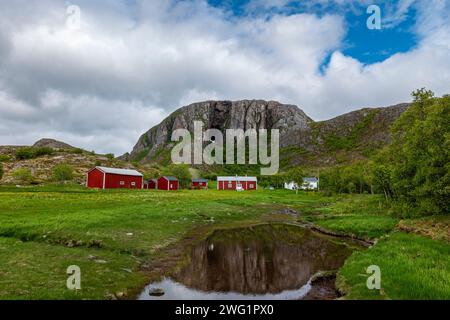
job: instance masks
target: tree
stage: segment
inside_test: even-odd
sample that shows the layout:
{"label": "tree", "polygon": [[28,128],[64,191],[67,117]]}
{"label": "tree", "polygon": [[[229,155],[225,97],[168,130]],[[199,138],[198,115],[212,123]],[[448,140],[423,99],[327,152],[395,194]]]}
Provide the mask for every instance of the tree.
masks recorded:
{"label": "tree", "polygon": [[392,127],[393,141],[389,149],[389,163],[391,170],[391,187],[394,195],[397,200],[404,203],[409,207],[421,213],[450,213],[450,99],[449,95],[437,99],[432,92],[425,89],[421,89],[413,92],[414,101],[408,110],[404,112]]}
{"label": "tree", "polygon": [[[285,174],[284,179],[285,177],[285,182],[289,182],[286,180],[294,181],[299,186],[301,186],[303,184],[303,180],[304,176],[303,172],[300,167],[296,167],[291,169]],[[298,193],[298,188],[297,191]]]}
{"label": "tree", "polygon": [[192,176],[189,170],[189,166],[188,165],[180,164],[171,164],[163,170],[163,174],[166,176],[173,176],[177,178],[178,178],[181,187],[185,188],[189,187],[191,182]]}
{"label": "tree", "polygon": [[3,170],[3,165],[0,161],[0,181],[2,179],[4,171]]}
{"label": "tree", "polygon": [[23,183],[29,183],[33,180],[33,176],[30,169],[26,168],[22,168],[15,170],[12,174],[16,181]]}
{"label": "tree", "polygon": [[155,168],[148,168],[150,169],[146,169],[144,173],[144,179],[149,180],[147,179],[151,179],[158,178],[160,175],[161,177],[161,171],[159,169]]}
{"label": "tree", "polygon": [[65,164],[58,164],[60,165],[56,165],[53,169],[53,178],[55,181],[62,182],[69,181],[73,179],[73,170],[72,166]]}

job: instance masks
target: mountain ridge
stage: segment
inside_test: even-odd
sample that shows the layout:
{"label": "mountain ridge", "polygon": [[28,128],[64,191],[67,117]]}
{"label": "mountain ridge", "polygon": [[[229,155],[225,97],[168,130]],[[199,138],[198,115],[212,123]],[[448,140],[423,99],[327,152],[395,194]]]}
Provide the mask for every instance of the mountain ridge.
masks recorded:
{"label": "mountain ridge", "polygon": [[[367,157],[368,153],[389,143],[390,139],[389,127],[408,107],[409,103],[401,103],[387,107],[365,108],[357,110],[323,121],[315,121],[296,105],[280,103],[276,101],[254,100],[208,100],[187,105],[176,110],[157,125],[152,127],[140,137],[131,152],[120,157],[123,160],[135,161],[145,163],[153,162],[165,164],[168,160],[168,150],[175,144],[170,141],[171,134],[174,130],[182,128],[193,132],[193,122],[200,119],[204,124],[204,129],[218,129],[222,131],[229,128],[234,129],[240,128],[245,130],[251,128],[280,129],[280,137],[281,157],[285,167],[298,165],[317,166],[326,166]],[[291,149],[290,154],[286,154],[286,149]]]}

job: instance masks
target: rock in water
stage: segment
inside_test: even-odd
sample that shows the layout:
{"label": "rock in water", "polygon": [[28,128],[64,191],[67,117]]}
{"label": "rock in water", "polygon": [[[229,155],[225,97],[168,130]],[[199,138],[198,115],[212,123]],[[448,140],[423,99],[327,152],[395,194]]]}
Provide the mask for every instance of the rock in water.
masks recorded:
{"label": "rock in water", "polygon": [[152,296],[163,296],[165,293],[163,289],[159,288],[153,288],[149,290],[149,295]]}

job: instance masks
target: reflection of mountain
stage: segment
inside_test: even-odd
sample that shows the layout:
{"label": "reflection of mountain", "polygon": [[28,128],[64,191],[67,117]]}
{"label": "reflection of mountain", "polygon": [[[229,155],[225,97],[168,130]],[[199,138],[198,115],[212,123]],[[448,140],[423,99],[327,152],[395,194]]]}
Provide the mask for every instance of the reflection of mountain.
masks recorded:
{"label": "reflection of mountain", "polygon": [[267,225],[247,229],[231,230],[217,232],[204,242],[192,248],[190,264],[173,276],[176,281],[193,288],[205,291],[228,292],[232,291],[247,294],[278,293],[284,290],[297,289],[304,285],[313,274],[320,270],[336,269],[342,265],[351,251],[343,245],[336,244],[307,230],[285,225],[271,226]]}

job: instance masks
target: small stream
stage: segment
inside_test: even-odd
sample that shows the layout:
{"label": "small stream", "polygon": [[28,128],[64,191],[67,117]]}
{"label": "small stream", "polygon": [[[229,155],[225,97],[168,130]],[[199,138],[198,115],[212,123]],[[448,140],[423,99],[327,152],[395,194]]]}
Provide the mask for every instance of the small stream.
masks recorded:
{"label": "small stream", "polygon": [[[204,241],[192,247],[188,255],[187,264],[178,271],[148,285],[139,296],[139,300],[209,300],[218,299],[247,300],[251,299],[266,300],[301,299],[308,298],[312,295],[319,299],[332,299],[337,297],[334,287],[334,281],[328,281],[328,285],[314,284],[311,280],[314,274],[320,271],[335,270],[340,268],[354,249],[342,240],[323,235],[301,227],[283,224],[270,224],[244,228],[217,230]],[[149,295],[158,288],[160,296]]]}

